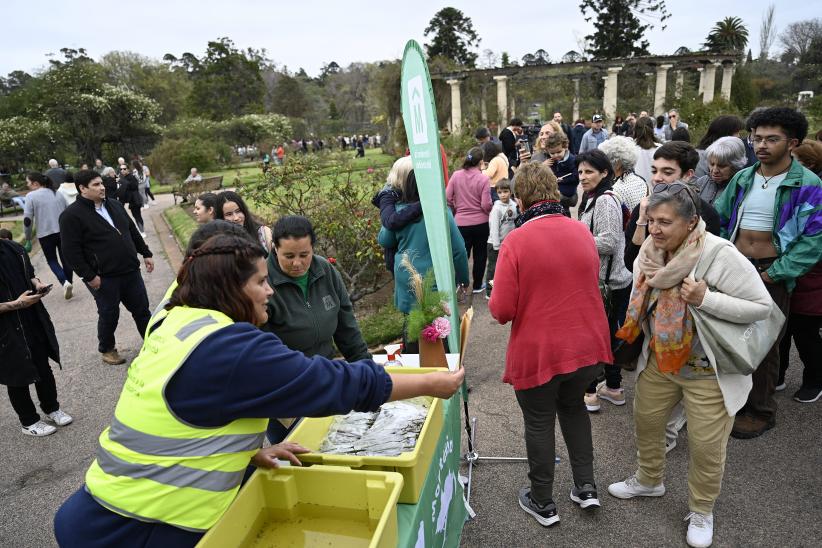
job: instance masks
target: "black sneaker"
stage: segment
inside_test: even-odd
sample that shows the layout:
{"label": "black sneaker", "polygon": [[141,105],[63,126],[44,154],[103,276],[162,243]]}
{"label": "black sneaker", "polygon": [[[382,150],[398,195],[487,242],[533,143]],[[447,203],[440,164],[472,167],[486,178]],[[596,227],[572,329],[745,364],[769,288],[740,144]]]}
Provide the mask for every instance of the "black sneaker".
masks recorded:
{"label": "black sneaker", "polygon": [[803,386],[793,395],[793,399],[801,403],[812,403],[818,401],[822,395],[822,388],[812,388]]}
{"label": "black sneaker", "polygon": [[589,507],[598,508],[601,506],[595,486],[589,483],[587,483],[580,487],[574,486],[571,490],[570,495],[570,499],[584,509]]}
{"label": "black sneaker", "polygon": [[543,505],[537,504],[530,496],[531,489],[526,487],[521,489],[519,493],[519,504],[522,509],[533,517],[542,525],[547,527],[555,524],[559,522],[559,517],[555,503],[551,499]]}

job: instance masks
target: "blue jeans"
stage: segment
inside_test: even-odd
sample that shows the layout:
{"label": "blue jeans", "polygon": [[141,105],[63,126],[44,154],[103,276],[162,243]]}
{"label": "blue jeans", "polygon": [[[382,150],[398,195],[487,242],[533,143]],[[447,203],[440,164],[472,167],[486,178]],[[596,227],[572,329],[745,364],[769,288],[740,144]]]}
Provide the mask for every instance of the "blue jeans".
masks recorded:
{"label": "blue jeans", "polygon": [[[68,267],[62,253],[60,236],[59,232],[42,237],[39,237],[38,240],[43,250],[44,255],[50,268],[62,285],[67,281],[71,284],[73,277],[72,272]],[[59,252],[59,263],[57,256]]]}

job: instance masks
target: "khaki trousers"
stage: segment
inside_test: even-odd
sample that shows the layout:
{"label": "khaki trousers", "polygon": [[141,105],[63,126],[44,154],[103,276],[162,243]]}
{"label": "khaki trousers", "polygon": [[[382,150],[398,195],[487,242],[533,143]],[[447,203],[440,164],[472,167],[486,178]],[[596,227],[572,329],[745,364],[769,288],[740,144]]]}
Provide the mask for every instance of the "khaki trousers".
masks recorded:
{"label": "khaki trousers", "polygon": [[720,492],[726,457],[726,446],[734,421],[725,408],[723,397],[716,379],[684,379],[676,375],[659,372],[653,352],[647,365],[640,374],[635,387],[634,412],[636,441],[638,453],[638,465],[637,478],[642,485],[652,487],[662,483],[665,463],[665,436],[666,424],[672,409],[681,399],[687,415],[689,451],[688,479],[690,511],[706,514],[712,513],[714,503]]}

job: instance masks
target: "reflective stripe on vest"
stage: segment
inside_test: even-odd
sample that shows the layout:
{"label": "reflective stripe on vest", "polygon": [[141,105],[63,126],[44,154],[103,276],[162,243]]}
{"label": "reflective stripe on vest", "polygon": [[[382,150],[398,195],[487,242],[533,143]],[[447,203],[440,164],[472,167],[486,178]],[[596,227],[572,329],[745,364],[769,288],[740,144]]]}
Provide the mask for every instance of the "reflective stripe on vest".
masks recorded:
{"label": "reflective stripe on vest", "polygon": [[190,424],[175,414],[166,398],[166,386],[203,340],[234,322],[221,312],[183,307],[176,307],[161,313],[162,323],[151,329],[140,353],[131,364],[110,426],[100,434],[97,456],[86,473],[86,489],[102,505],[123,515],[147,521],[157,521],[189,530],[205,531],[218,520],[234,499],[251,458],[262,445],[268,420],[261,418],[238,419],[222,426],[206,427]]}
{"label": "reflective stripe on vest", "polygon": [[242,480],[245,471],[227,472],[197,469],[180,465],[162,466],[154,464],[145,464],[129,462],[118,458],[105,450],[102,446],[98,446],[96,462],[105,473],[115,476],[124,476],[136,479],[145,478],[166,485],[181,487],[188,487],[217,492],[228,491],[238,486]]}
{"label": "reflective stripe on vest", "polygon": [[233,434],[200,438],[172,438],[156,436],[144,433],[126,426],[114,416],[109,432],[109,439],[137,453],[160,456],[203,457],[217,454],[256,450],[261,447],[265,437],[265,433],[253,434]]}

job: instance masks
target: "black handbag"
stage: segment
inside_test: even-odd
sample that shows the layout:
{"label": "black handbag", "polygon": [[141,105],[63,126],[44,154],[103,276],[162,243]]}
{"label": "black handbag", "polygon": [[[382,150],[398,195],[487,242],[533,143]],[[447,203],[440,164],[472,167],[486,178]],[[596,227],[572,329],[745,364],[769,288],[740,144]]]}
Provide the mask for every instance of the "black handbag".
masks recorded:
{"label": "black handbag", "polygon": [[[617,342],[612,345],[612,352],[614,359],[614,364],[627,371],[632,371],[636,370],[637,362],[642,350],[644,341],[644,331],[640,330],[639,334],[633,342],[629,342],[623,339],[617,339]],[[644,321],[656,306],[657,302],[656,300],[649,308],[639,321],[640,327]]]}

